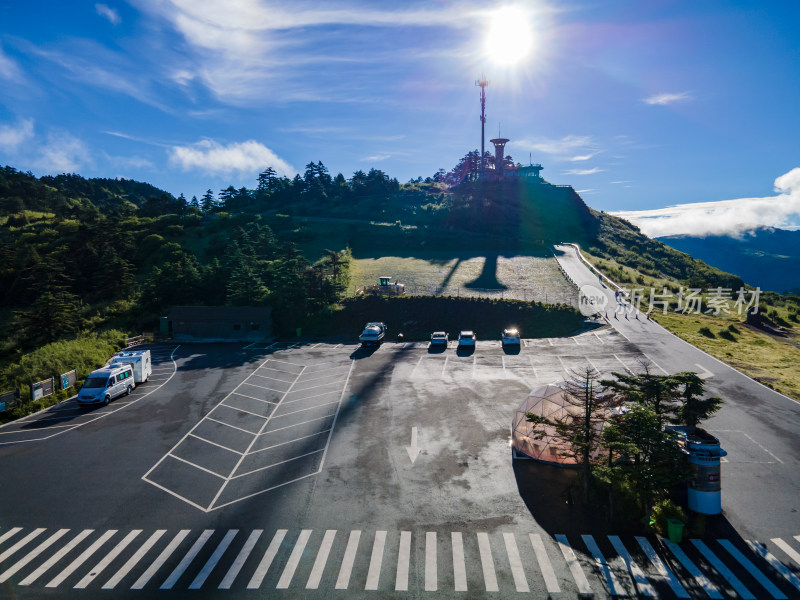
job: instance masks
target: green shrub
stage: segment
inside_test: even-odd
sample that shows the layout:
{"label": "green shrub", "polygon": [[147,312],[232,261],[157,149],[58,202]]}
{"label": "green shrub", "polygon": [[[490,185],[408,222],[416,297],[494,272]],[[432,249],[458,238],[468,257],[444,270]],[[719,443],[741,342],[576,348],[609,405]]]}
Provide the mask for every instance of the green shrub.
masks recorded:
{"label": "green shrub", "polygon": [[658,532],[664,536],[668,536],[668,519],[674,518],[683,522],[684,524],[688,522],[687,516],[685,510],[680,506],[676,504],[670,499],[664,499],[659,501],[653,506],[651,516],[651,521]]}

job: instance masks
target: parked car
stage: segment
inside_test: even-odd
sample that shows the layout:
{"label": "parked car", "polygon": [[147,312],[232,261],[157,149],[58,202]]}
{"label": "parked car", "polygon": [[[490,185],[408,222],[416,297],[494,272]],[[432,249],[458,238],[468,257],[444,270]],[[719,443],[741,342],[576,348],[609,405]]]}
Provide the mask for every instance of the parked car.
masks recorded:
{"label": "parked car", "polygon": [[384,339],[388,328],[381,322],[371,322],[366,324],[365,328],[359,338],[359,341],[363,347],[372,346],[380,346]]}
{"label": "parked car", "polygon": [[430,345],[433,346],[447,346],[449,340],[447,332],[442,331],[438,331],[431,334]]}
{"label": "parked car", "polygon": [[515,328],[508,329],[504,329],[501,338],[503,347],[507,344],[516,345],[521,345],[521,337],[519,331]]}
{"label": "parked car", "polygon": [[133,368],[130,364],[110,364],[112,365],[91,372],[84,382],[78,394],[77,401],[79,406],[95,404],[107,404],[118,396],[130,394],[135,387]]}
{"label": "parked car", "polygon": [[459,333],[458,342],[458,347],[475,346],[476,344],[476,337],[473,331],[464,330]]}

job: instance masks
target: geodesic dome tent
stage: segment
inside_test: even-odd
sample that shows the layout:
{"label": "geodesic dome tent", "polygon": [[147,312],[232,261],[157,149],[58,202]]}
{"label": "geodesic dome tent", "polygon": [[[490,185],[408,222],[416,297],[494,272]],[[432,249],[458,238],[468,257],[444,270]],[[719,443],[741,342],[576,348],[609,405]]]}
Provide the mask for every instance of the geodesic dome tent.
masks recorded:
{"label": "geodesic dome tent", "polygon": [[[566,397],[566,392],[563,384],[550,384],[534,389],[516,411],[512,424],[512,447],[515,457],[526,458],[562,465],[577,465],[576,459],[568,455],[569,449],[568,445],[557,437],[554,427],[546,425],[534,425],[526,420],[526,413],[531,413],[557,422],[581,416],[582,408],[571,404]],[[543,435],[534,434],[534,428],[538,432],[543,432]]]}

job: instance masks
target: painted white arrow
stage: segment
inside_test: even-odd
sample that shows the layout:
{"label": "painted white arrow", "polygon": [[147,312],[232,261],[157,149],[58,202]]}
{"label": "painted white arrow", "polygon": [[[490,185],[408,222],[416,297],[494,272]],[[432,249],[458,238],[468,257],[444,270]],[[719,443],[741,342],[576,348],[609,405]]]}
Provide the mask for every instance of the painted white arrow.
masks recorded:
{"label": "painted white arrow", "polygon": [[407,446],[406,449],[412,464],[414,463],[419,454],[421,450],[417,442],[417,427],[412,427],[411,438],[411,444],[408,448]]}
{"label": "painted white arrow", "polygon": [[700,378],[705,380],[714,376],[713,372],[710,371],[698,363],[696,363],[696,365],[701,371],[698,375]]}

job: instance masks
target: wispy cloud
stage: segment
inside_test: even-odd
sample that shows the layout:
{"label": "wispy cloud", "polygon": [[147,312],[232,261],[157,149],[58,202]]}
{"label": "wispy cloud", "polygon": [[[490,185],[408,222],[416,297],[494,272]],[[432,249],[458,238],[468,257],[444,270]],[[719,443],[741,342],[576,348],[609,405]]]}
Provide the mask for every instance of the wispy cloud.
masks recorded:
{"label": "wispy cloud", "polygon": [[652,95],[642,100],[647,104],[652,105],[666,105],[690,99],[692,94],[688,91],[682,91],[684,92],[672,93],[663,93]]}
{"label": "wispy cloud", "polygon": [[269,166],[273,167],[279,174],[288,176],[294,175],[297,171],[270,149],[255,140],[250,140],[243,142],[236,142],[224,145],[212,140],[203,140],[194,144],[186,146],[175,146],[169,149],[169,155],[170,163],[180,167],[184,170],[201,170],[209,173],[226,175],[237,173],[241,175],[254,174]]}
{"label": "wispy cloud", "polygon": [[568,175],[580,175],[578,176],[590,175],[606,171],[598,167],[594,167],[590,169],[572,169],[564,171],[563,174]]}
{"label": "wispy cloud", "polygon": [[775,180],[775,189],[779,195],[759,198],[747,198],[710,202],[677,205],[659,209],[640,211],[628,211],[613,213],[630,221],[640,227],[643,232],[652,237],[671,235],[688,235],[702,237],[709,235],[738,235],[759,226],[785,227],[797,224],[797,220],[800,215],[800,168],[795,168]]}
{"label": "wispy cloud", "polygon": [[362,162],[378,162],[385,161],[393,156],[389,154],[377,154],[362,158]]}
{"label": "wispy cloud", "polygon": [[106,4],[98,3],[94,5],[98,15],[99,15],[109,20],[115,26],[121,23],[121,18],[116,10],[109,7]]}
{"label": "wispy cloud", "polygon": [[66,132],[54,132],[48,135],[46,143],[41,146],[39,158],[34,162],[34,166],[49,173],[70,173],[79,171],[81,167],[91,163],[89,149],[82,140]]}
{"label": "wispy cloud", "polygon": [[571,157],[570,160],[574,162],[584,161],[589,160],[601,153],[603,151],[596,151],[588,154],[578,155]]}
{"label": "wispy cloud", "polygon": [[15,152],[24,142],[28,141],[34,137],[34,123],[32,119],[23,119],[12,125],[0,125],[0,150],[8,152]]}
{"label": "wispy cloud", "polygon": [[14,81],[19,81],[22,76],[22,72],[17,63],[5,53],[0,45],[0,77]]}
{"label": "wispy cloud", "polygon": [[595,140],[589,136],[568,135],[558,139],[539,138],[531,139],[523,139],[518,141],[514,141],[514,146],[523,150],[558,156],[564,158],[568,157],[576,152],[587,151],[597,153],[596,144]]}
{"label": "wispy cloud", "polygon": [[627,184],[632,183],[632,180],[618,180],[616,181],[612,181],[609,183],[614,184]]}

